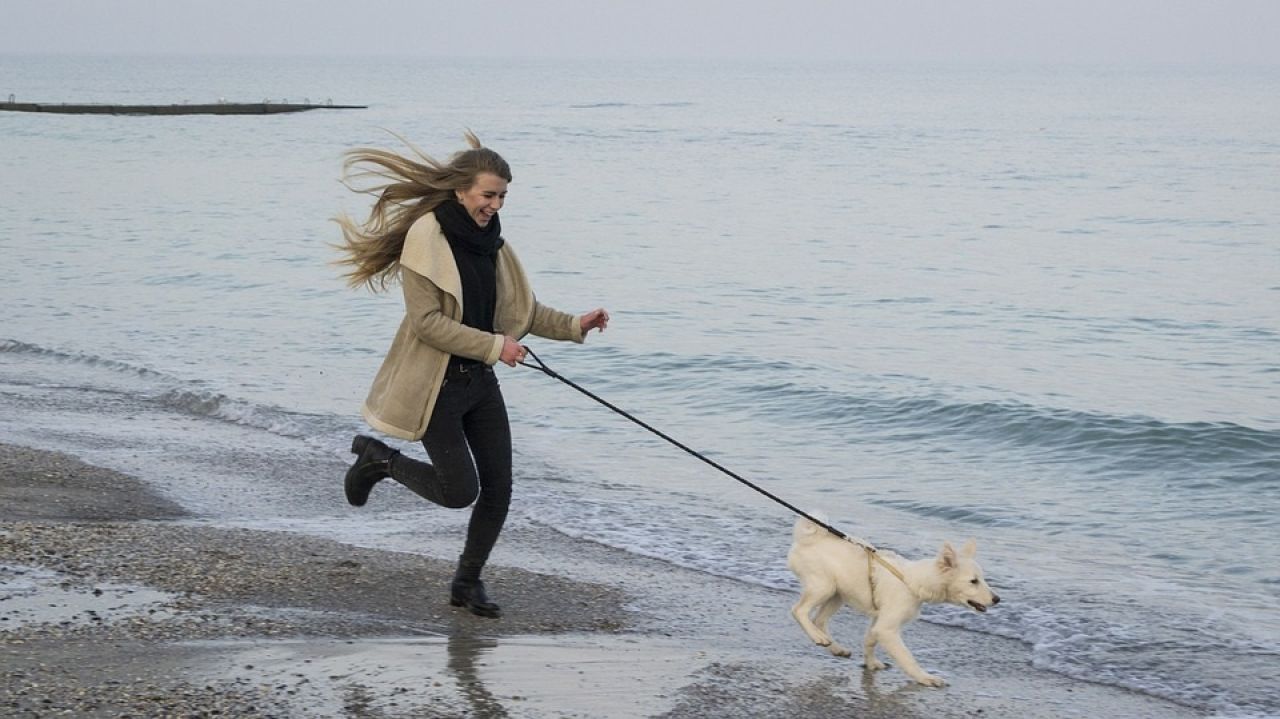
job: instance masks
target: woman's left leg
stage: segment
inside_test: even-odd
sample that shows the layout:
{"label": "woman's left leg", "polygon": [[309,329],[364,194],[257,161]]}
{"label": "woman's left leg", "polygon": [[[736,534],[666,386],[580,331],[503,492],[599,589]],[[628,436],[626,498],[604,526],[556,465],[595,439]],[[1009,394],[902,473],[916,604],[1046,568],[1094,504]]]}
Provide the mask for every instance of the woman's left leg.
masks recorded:
{"label": "woman's left leg", "polygon": [[498,616],[498,607],[486,598],[479,576],[505,524],[512,493],[512,443],[508,414],[497,378],[492,372],[487,372],[474,380],[484,383],[477,401],[463,418],[463,425],[475,464],[480,488],[469,523],[466,540],[454,581],[454,604],[466,604],[473,612],[490,616]]}
{"label": "woman's left leg", "polygon": [[507,410],[497,379],[491,373],[485,379],[492,383],[492,391],[464,417],[464,427],[476,466],[480,489],[470,520],[466,542],[462,555],[463,562],[483,566],[498,538],[506,519],[512,494],[512,440]]}

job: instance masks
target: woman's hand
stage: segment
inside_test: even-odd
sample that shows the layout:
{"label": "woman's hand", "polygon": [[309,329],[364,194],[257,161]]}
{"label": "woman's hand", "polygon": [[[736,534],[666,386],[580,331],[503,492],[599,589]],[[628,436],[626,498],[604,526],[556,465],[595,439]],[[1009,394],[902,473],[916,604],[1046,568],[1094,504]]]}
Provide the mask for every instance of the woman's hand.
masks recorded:
{"label": "woman's hand", "polygon": [[579,321],[584,337],[591,329],[597,329],[602,332],[607,326],[609,319],[609,314],[604,308],[598,308],[580,316]]}
{"label": "woman's hand", "polygon": [[500,354],[499,360],[505,364],[514,367],[518,363],[525,359],[526,351],[520,343],[510,336],[504,336],[504,346]]}

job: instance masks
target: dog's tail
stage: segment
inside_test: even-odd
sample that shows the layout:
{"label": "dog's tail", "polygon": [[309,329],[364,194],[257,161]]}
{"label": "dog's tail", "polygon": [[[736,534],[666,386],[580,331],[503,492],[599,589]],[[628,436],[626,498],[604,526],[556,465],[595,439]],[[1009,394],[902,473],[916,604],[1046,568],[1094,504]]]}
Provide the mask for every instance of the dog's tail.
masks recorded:
{"label": "dog's tail", "polygon": [[[797,519],[793,529],[793,540],[797,543],[804,543],[824,536],[829,533],[826,529],[805,517],[802,516]],[[824,513],[816,511],[812,511],[807,514],[815,519],[824,523],[828,522],[827,516]]]}

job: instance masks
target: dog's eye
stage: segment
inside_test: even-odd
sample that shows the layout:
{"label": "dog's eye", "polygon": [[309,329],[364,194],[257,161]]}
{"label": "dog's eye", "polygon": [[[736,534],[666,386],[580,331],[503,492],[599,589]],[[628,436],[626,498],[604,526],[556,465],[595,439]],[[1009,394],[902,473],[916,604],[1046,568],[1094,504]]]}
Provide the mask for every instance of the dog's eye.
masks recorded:
{"label": "dog's eye", "polygon": [[978,585],[979,583],[979,579],[977,578],[973,578],[970,583],[974,585]]}

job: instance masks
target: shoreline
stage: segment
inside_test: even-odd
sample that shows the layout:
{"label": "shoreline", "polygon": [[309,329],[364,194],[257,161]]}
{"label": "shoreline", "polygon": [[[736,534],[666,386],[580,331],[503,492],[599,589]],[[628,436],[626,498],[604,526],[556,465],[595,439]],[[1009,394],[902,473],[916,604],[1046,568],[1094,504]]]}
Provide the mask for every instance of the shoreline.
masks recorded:
{"label": "shoreline", "polygon": [[[72,712],[76,716],[269,716],[273,717],[506,716],[694,717],[743,716],[979,717],[1206,716],[1201,712],[1126,690],[1082,682],[1033,668],[1022,643],[917,621],[908,629],[907,639],[921,662],[942,672],[950,686],[939,690],[915,686],[895,669],[870,674],[807,643],[787,613],[793,596],[687,570],[525,525],[510,528],[503,541],[516,547],[485,575],[505,614],[501,620],[482,619],[448,606],[444,595],[453,563],[423,555],[363,548],[302,534],[207,525],[132,477],[52,452],[0,444],[0,651],[6,670],[0,684],[0,708],[16,718]],[[865,624],[846,610],[832,624],[842,636],[857,637]],[[537,571],[540,565],[560,567],[562,572]]]}

